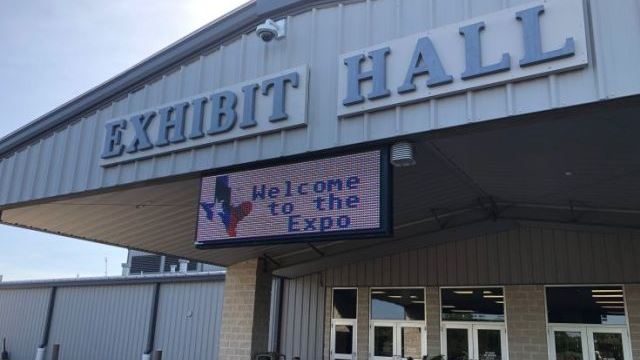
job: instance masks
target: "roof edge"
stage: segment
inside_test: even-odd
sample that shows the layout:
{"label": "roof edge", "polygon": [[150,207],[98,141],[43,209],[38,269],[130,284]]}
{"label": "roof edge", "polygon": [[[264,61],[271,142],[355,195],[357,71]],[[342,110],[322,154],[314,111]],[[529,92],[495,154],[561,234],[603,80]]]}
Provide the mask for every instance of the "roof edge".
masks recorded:
{"label": "roof edge", "polygon": [[92,286],[125,285],[133,285],[159,283],[193,282],[212,281],[224,281],[227,272],[223,270],[217,271],[190,273],[172,273],[162,274],[140,275],[101,277],[75,278],[61,279],[51,279],[16,281],[0,282],[0,290],[13,289],[23,289],[51,287],[69,287]]}
{"label": "roof edge", "polygon": [[269,16],[280,14],[296,9],[305,8],[320,4],[335,2],[337,0],[253,0],[226,14],[156,53],[139,63],[92,89],[19,128],[0,139],[0,158],[5,158],[40,135],[101,106],[108,100],[117,98],[121,94],[166,70],[178,64],[196,53],[220,43],[225,39],[240,33]]}

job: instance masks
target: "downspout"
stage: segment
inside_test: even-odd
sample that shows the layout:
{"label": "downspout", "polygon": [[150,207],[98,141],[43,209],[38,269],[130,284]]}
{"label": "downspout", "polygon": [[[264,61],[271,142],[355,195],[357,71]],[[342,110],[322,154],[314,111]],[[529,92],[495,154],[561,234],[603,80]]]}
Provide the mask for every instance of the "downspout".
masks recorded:
{"label": "downspout", "polygon": [[55,302],[57,290],[57,287],[53,286],[51,289],[48,306],[45,325],[40,344],[37,350],[36,356],[36,360],[44,360],[45,355],[45,351],[48,344],[52,319],[53,311],[55,306]]}
{"label": "downspout", "polygon": [[160,283],[155,283],[154,288],[150,318],[148,329],[148,334],[145,349],[141,360],[150,360],[152,355],[155,342],[155,336],[158,311],[158,307],[160,288]]}

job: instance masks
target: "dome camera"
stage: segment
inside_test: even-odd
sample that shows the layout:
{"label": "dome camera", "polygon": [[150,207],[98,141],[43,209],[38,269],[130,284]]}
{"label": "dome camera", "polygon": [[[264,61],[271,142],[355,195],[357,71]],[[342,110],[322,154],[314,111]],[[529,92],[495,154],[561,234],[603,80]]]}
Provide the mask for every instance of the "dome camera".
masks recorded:
{"label": "dome camera", "polygon": [[266,19],[265,23],[259,25],[256,29],[256,34],[261,40],[265,42],[269,42],[275,39],[279,39],[285,36],[285,20],[283,19],[276,22],[270,19]]}

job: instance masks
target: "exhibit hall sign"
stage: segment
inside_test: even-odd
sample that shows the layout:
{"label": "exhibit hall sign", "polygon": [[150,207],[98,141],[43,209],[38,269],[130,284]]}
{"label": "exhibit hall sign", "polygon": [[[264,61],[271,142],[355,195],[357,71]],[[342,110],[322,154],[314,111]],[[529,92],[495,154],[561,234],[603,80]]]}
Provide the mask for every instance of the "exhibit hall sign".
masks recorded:
{"label": "exhibit hall sign", "polygon": [[344,54],[339,58],[338,116],[346,116],[382,108],[444,96],[466,91],[584,67],[588,64],[586,32],[584,18],[583,0],[549,0],[529,3],[456,24],[449,25]]}
{"label": "exhibit hall sign", "polygon": [[107,166],[166,153],[235,139],[295,127],[306,125],[307,117],[308,67],[304,65],[250,81],[241,83],[196,96],[113,119],[105,123],[101,160],[101,166]]}
{"label": "exhibit hall sign", "polygon": [[382,236],[391,234],[390,197],[390,169],[388,165],[388,151],[375,150],[320,159],[206,176],[202,178],[197,220],[196,245],[200,247],[247,245],[267,243],[303,242],[340,238]]}

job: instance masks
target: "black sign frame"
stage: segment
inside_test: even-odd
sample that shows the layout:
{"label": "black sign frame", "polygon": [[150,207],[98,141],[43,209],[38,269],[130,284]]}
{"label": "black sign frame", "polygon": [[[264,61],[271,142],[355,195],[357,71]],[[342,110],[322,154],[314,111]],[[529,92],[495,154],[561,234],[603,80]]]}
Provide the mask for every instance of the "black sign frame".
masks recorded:
{"label": "black sign frame", "polygon": [[[194,243],[196,248],[204,250],[208,249],[256,246],[264,245],[306,243],[342,240],[350,240],[389,237],[393,235],[392,201],[393,187],[392,181],[393,177],[393,169],[390,165],[390,157],[389,150],[387,146],[383,147],[338,152],[334,152],[328,156],[326,151],[317,155],[298,157],[288,160],[281,159],[266,161],[257,166],[246,166],[234,167],[227,170],[203,171],[200,178],[200,184],[195,215],[196,223],[194,234]],[[380,151],[380,191],[379,195],[380,203],[379,222],[380,226],[376,229],[364,229],[324,232],[326,233],[298,234],[293,234],[278,236],[269,236],[199,242],[197,240],[201,195],[204,177],[221,175],[250,170],[257,170],[277,166],[294,164],[326,159],[348,155],[354,155],[374,151]]]}

